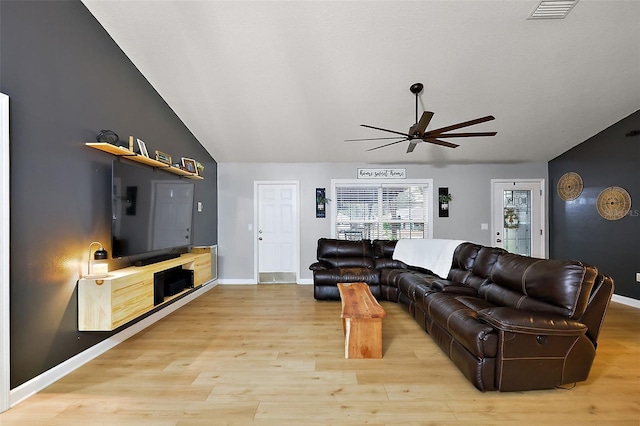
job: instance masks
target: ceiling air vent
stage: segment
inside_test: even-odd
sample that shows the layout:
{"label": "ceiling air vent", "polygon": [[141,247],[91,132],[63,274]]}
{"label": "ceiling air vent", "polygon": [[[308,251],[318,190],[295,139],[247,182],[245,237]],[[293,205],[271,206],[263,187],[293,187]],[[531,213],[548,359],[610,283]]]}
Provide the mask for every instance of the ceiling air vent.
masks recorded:
{"label": "ceiling air vent", "polygon": [[579,0],[542,0],[540,3],[528,19],[564,19]]}

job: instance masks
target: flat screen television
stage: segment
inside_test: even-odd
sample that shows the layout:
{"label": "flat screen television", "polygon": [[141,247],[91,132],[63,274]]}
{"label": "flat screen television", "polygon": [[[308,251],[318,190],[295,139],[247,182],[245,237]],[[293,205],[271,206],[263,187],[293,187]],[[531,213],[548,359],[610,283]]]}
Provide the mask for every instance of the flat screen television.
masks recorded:
{"label": "flat screen television", "polygon": [[112,254],[113,258],[141,255],[163,250],[174,249],[191,245],[192,241],[193,208],[195,184],[169,172],[124,160],[114,160],[112,178]]}

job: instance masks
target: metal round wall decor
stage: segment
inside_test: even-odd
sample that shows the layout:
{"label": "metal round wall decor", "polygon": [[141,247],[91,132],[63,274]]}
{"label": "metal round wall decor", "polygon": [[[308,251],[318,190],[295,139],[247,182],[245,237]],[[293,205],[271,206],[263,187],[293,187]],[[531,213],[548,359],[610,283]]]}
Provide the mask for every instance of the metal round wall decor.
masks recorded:
{"label": "metal round wall decor", "polygon": [[557,186],[557,192],[560,198],[565,201],[570,201],[574,200],[578,198],[582,192],[583,188],[583,181],[581,177],[578,173],[572,172],[568,172],[563,175],[559,180]]}
{"label": "metal round wall decor", "polygon": [[610,220],[619,220],[627,215],[631,207],[631,198],[629,193],[623,188],[615,186],[607,187],[598,195],[596,205],[598,213],[605,219]]}

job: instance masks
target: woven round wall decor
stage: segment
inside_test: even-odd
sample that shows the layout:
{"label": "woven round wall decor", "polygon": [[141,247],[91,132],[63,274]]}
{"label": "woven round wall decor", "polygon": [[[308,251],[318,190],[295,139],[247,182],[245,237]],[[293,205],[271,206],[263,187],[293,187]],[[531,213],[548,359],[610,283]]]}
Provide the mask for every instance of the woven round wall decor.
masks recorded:
{"label": "woven round wall decor", "polygon": [[557,186],[557,192],[560,198],[565,201],[570,201],[574,200],[578,198],[582,192],[583,188],[583,181],[580,175],[574,172],[568,172],[563,175],[559,180]]}
{"label": "woven round wall decor", "polygon": [[631,207],[631,198],[629,193],[623,188],[615,186],[607,187],[598,195],[596,205],[598,213],[605,219],[610,220],[619,220],[627,215]]}

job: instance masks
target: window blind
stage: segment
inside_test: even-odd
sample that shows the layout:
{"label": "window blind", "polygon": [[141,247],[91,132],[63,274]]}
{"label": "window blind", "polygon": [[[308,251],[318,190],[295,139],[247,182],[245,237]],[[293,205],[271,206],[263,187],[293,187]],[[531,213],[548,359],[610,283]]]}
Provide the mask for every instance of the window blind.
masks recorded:
{"label": "window blind", "polygon": [[391,184],[336,184],[334,198],[336,202],[335,219],[335,238],[349,240],[376,239],[395,240],[405,238],[426,238],[428,229],[428,209],[427,184],[410,184],[395,183]]}

